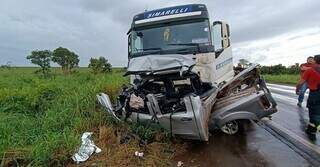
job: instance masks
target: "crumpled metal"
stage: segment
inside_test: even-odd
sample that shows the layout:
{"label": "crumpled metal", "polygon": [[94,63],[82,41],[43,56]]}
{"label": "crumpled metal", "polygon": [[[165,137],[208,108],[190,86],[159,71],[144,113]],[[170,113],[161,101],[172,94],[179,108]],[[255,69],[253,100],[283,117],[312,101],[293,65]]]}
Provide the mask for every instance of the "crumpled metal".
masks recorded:
{"label": "crumpled metal", "polygon": [[121,121],[117,116],[115,113],[111,103],[110,99],[108,95],[104,93],[101,93],[97,95],[97,98],[100,104],[105,107],[106,111],[112,115],[116,120]]}
{"label": "crumpled metal", "polygon": [[91,138],[91,137],[93,133],[91,132],[86,132],[84,133],[83,134],[81,138],[82,142],[82,143],[77,153],[75,153],[72,157],[73,160],[78,163],[83,162],[89,159],[89,158],[94,152],[96,153],[100,153],[101,151],[101,149],[95,145]]}
{"label": "crumpled metal", "polygon": [[[186,67],[190,67],[194,65],[195,61],[191,55],[170,54],[166,55],[160,55],[162,56],[156,55],[149,55],[131,58],[129,61],[127,71],[132,73],[133,72],[140,72],[138,71],[146,72],[150,72],[159,71],[167,69],[181,68]],[[188,70],[188,68],[184,68],[184,70]]]}

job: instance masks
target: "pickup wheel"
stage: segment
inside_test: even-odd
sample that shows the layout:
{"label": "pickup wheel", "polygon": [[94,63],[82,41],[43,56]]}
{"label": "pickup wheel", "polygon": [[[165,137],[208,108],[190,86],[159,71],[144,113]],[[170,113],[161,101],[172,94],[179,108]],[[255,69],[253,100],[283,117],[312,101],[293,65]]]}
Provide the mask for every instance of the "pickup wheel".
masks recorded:
{"label": "pickup wheel", "polygon": [[221,127],[221,131],[227,134],[232,135],[236,134],[239,130],[239,122],[235,120],[227,122],[224,126]]}

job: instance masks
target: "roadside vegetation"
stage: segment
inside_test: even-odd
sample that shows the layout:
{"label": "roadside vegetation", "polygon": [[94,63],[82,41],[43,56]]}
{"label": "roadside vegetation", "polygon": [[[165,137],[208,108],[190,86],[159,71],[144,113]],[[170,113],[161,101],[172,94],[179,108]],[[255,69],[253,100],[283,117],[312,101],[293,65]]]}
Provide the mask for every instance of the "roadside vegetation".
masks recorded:
{"label": "roadside vegetation", "polygon": [[261,73],[264,77],[267,82],[269,83],[273,83],[291,85],[296,85],[296,84],[300,78],[300,66],[297,62],[296,64],[288,67],[284,66],[280,64],[271,66],[262,66],[261,69]]}
{"label": "roadside vegetation", "polygon": [[[157,125],[151,124],[147,127],[137,124],[130,124],[118,122],[108,115],[97,102],[96,95],[101,92],[109,94],[111,101],[115,101],[122,86],[129,83],[128,77],[123,77],[125,70],[121,68],[115,68],[103,57],[91,58],[88,68],[78,68],[80,60],[78,55],[66,48],[59,47],[53,51],[47,50],[34,50],[26,58],[38,68],[15,67],[9,62],[5,65],[0,66],[0,167],[9,166],[77,166],[71,159],[72,155],[77,152],[81,142],[80,136],[85,132],[94,132],[93,140],[103,151],[80,165],[90,166],[95,164],[101,166],[169,166],[171,158],[174,152],[172,145],[169,141],[168,133]],[[136,151],[145,153],[143,157],[134,156]],[[61,68],[51,68],[52,63],[58,64]]]}
{"label": "roadside vegetation", "polygon": [[295,86],[300,78],[300,75],[296,74],[284,74],[274,75],[268,74],[264,74],[263,76],[267,83],[270,83],[281,84]]}
{"label": "roadside vegetation", "polygon": [[102,73],[111,72],[112,68],[111,70],[112,65],[108,62],[108,60],[103,57],[98,57],[100,58],[92,58],[91,57],[90,62],[88,66],[94,74]]}
{"label": "roadside vegetation", "polygon": [[[261,66],[260,71],[264,78],[267,82],[268,83],[282,84],[289,85],[296,85],[296,84],[300,78],[300,64],[298,63],[294,63],[296,64],[287,67],[282,65],[282,64],[267,66]],[[248,60],[244,59],[240,59],[238,64],[235,68],[235,69],[240,68],[246,68],[252,65]]]}
{"label": "roadside vegetation", "polygon": [[122,74],[116,71],[112,74],[95,77],[83,69],[74,75],[66,77],[61,75],[61,71],[56,69],[54,77],[49,79],[45,79],[35,76],[34,72],[35,68],[16,68],[11,70],[1,69],[0,75],[0,155],[4,158],[17,158],[16,161],[23,160],[29,161],[38,165],[56,161],[58,163],[68,160],[80,143],[80,136],[83,132],[92,130],[106,123],[107,119],[104,112],[101,112],[96,103],[95,94],[101,91],[115,90],[111,93],[114,93],[120,89],[121,85],[127,83],[127,78],[119,77]]}
{"label": "roadside vegetation", "polygon": [[[168,166],[173,152],[167,139],[166,132],[159,127],[145,127],[138,125],[130,125],[118,123],[109,117],[96,101],[96,94],[100,92],[105,92],[110,95],[113,102],[123,84],[128,84],[128,78],[122,76],[124,70],[120,68],[113,68],[112,72],[104,73],[94,73],[87,68],[79,68],[70,75],[65,75],[66,73],[60,68],[50,68],[50,77],[43,77],[34,73],[36,71],[42,71],[42,68],[34,68],[0,67],[0,166],[17,166],[21,165],[38,166],[71,166],[75,164],[70,157],[76,152],[81,143],[80,138],[83,132],[89,131],[94,132],[94,141],[104,152],[92,156],[89,161],[84,164],[88,165],[95,164],[115,166]],[[144,152],[145,156],[141,158],[134,156],[135,151]],[[140,144],[149,140],[149,143]]]}

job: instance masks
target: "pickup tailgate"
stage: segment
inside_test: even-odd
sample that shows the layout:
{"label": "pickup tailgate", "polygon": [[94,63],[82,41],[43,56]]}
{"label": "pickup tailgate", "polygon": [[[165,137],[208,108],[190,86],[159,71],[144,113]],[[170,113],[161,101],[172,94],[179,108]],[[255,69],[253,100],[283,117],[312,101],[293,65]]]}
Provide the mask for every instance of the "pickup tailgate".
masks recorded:
{"label": "pickup tailgate", "polygon": [[211,114],[209,126],[211,130],[214,129],[220,129],[228,123],[233,121],[240,120],[254,120],[256,121],[264,117],[269,116],[277,111],[276,107],[277,105],[270,92],[266,86],[265,81],[261,78],[259,78],[257,83],[253,86],[240,91],[236,93],[232,93],[224,97],[217,99]]}

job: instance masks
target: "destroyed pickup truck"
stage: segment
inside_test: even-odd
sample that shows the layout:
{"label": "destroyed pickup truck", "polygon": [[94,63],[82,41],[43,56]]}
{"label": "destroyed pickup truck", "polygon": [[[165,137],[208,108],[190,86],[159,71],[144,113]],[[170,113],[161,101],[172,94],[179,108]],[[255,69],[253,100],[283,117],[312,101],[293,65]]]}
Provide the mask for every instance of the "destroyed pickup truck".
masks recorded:
{"label": "destroyed pickup truck", "polygon": [[204,4],[192,4],[149,11],[134,16],[132,24],[128,34],[128,56],[129,60],[126,75],[130,75],[131,86],[123,89],[118,98],[116,105],[112,105],[108,96],[103,93],[97,95],[99,102],[118,120],[146,123],[151,122],[157,123],[171,132],[174,136],[193,140],[208,141],[210,130],[219,129],[228,134],[235,134],[239,129],[239,120],[252,120],[257,121],[262,118],[269,116],[277,111],[276,104],[259,72],[258,65],[253,65],[245,69],[236,75],[233,69],[233,60],[230,39],[230,32],[229,25],[221,21],[217,21],[210,24],[208,11]]}

